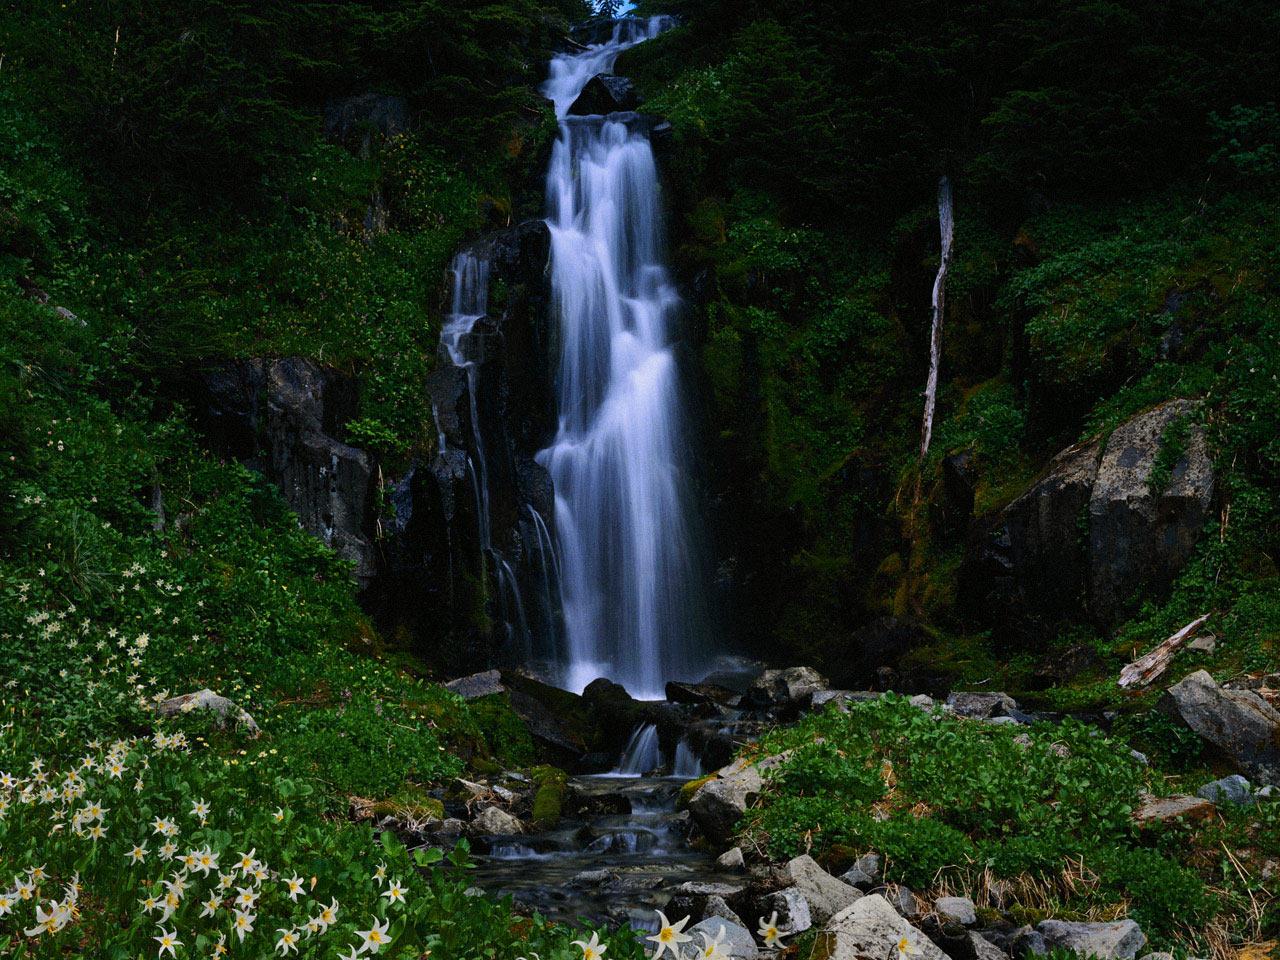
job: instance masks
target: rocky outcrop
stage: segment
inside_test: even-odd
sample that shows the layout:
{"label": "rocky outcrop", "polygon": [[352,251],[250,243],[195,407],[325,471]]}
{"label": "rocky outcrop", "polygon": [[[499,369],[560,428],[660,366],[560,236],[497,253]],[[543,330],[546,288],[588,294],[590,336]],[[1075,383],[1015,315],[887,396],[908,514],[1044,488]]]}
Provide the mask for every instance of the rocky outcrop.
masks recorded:
{"label": "rocky outcrop", "polygon": [[196,413],[217,452],[240,460],[276,485],[304,528],[354,564],[356,578],[367,587],[379,569],[375,541],[377,487],[374,462],[366,452],[336,439],[344,423],[355,414],[356,388],[354,380],[333,369],[297,356],[278,359],[255,358],[216,364],[198,372],[196,387]]}
{"label": "rocky outcrop", "polygon": [[230,700],[207,688],[198,691],[173,697],[160,702],[154,710],[159,717],[168,717],[187,714],[198,710],[211,712],[217,718],[220,726],[234,725],[255,738],[259,735],[260,730],[254,718],[246,711]]}
{"label": "rocky outcrop", "polygon": [[[1192,553],[1209,514],[1214,490],[1214,476],[1204,429],[1188,424],[1197,409],[1195,403],[1176,399],[1137,416],[1118,427],[1108,440],[1092,491],[1088,509],[1089,599],[1092,615],[1102,624],[1113,625],[1132,612],[1144,596],[1163,594]],[[1169,431],[1180,423],[1186,424],[1186,438],[1180,450],[1170,447]],[[1171,449],[1173,460],[1162,479],[1157,468],[1159,458]]]}
{"label": "rocky outcrop", "polygon": [[803,896],[808,904],[811,916],[816,924],[823,924],[849,906],[862,896],[861,891],[830,875],[811,856],[803,855],[790,860],[784,867],[785,874],[793,888]]}
{"label": "rocky outcrop", "polygon": [[743,704],[754,708],[786,711],[800,709],[807,706],[815,693],[828,687],[827,681],[812,667],[801,667],[766,670],[750,685],[743,698]]}
{"label": "rocky outcrop", "polygon": [[1263,783],[1280,784],[1280,712],[1254,691],[1221,688],[1207,671],[1199,670],[1169,688],[1161,703],[1165,712],[1179,719],[1247,775]]}
{"label": "rocky outcrop", "polygon": [[569,108],[568,113],[574,116],[584,116],[605,115],[616,112],[633,111],[638,107],[640,102],[632,81],[625,77],[608,74],[600,74],[595,76],[584,86],[582,91]]}
{"label": "rocky outcrop", "polygon": [[1105,628],[1130,615],[1142,599],[1162,596],[1191,555],[1211,507],[1215,480],[1203,428],[1194,419],[1195,403],[1175,399],[1129,419],[1106,438],[1077,445],[1060,452],[1030,489],[1010,505],[973,523],[959,577],[960,601],[973,619],[994,625],[1006,639],[1021,640],[1043,636],[1046,628],[1062,622],[1090,618]]}

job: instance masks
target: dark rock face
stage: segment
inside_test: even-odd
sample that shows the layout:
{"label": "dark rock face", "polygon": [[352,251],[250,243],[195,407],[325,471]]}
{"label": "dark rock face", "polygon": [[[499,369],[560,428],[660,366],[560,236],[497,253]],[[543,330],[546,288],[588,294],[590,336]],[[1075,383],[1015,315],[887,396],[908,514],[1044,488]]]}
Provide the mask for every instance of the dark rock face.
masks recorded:
{"label": "dark rock face", "polygon": [[[549,652],[529,649],[534,637],[555,637],[558,612],[546,572],[548,543],[554,524],[554,496],[550,475],[533,457],[548,442],[555,429],[554,369],[558,346],[548,310],[550,234],[544,221],[532,221],[479,238],[469,252],[488,265],[488,311],[459,342],[460,365],[443,346],[427,386],[442,444],[415,496],[416,540],[421,550],[432,555],[431,577],[446,585],[442,599],[448,619],[470,634],[459,651],[468,665],[528,658]],[[487,605],[484,624],[474,613]],[[430,632],[429,624],[421,623],[414,632]]]}
{"label": "dark rock face", "polygon": [[376,505],[375,466],[366,452],[341,442],[333,436],[354,413],[356,394],[353,380],[306,359],[293,357],[273,360],[255,358],[219,364],[198,373],[197,411],[216,451],[242,461],[278,486],[287,504],[298,514],[301,525],[355,565],[356,575],[363,588],[368,586],[379,570],[375,545]]}
{"label": "dark rock face", "polygon": [[587,83],[578,97],[569,108],[568,113],[574,116],[605,115],[618,112],[633,111],[639,106],[640,101],[632,83],[628,78],[607,74],[598,74]]}
{"label": "dark rock face", "polygon": [[[1060,622],[1089,618],[1108,628],[1131,614],[1142,599],[1163,594],[1193,552],[1212,504],[1214,477],[1203,428],[1187,419],[1185,446],[1167,449],[1169,426],[1195,413],[1195,403],[1176,399],[1135,416],[1115,430],[1105,443],[1094,441],[1066,449],[1055,457],[1041,479],[1011,505],[975,523],[960,572],[960,599],[973,619],[995,625],[1004,638],[1019,641],[1038,636]],[[1161,457],[1173,460],[1164,489],[1152,489]]]}
{"label": "dark rock face", "polygon": [[1127,421],[1112,434],[1100,464],[1089,505],[1090,609],[1098,621],[1111,626],[1133,612],[1143,594],[1163,594],[1194,550],[1211,507],[1215,480],[1203,429],[1193,428],[1163,490],[1151,490],[1154,468],[1168,428],[1178,419],[1193,415],[1195,403],[1175,399]]}
{"label": "dark rock face", "polygon": [[367,151],[374,136],[387,139],[407,131],[409,126],[409,113],[407,101],[402,97],[369,92],[364,94],[329,101],[324,108],[324,129],[326,136],[344,144]]}
{"label": "dark rock face", "polygon": [[919,624],[909,619],[883,615],[859,629],[854,635],[847,664],[840,676],[841,681],[860,686],[872,685],[876,682],[884,669],[896,667],[904,655],[913,648],[927,642],[929,636]]}

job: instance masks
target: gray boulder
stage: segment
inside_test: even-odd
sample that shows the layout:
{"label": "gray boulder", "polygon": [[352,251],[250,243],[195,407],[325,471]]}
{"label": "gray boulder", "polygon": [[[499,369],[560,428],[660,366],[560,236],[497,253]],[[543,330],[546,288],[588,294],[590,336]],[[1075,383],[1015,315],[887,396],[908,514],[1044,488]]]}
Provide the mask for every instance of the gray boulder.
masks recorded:
{"label": "gray boulder", "polygon": [[744,704],[762,709],[807,706],[816,692],[827,689],[828,682],[811,667],[800,667],[766,670],[750,685],[743,698]]}
{"label": "gray boulder", "polygon": [[720,943],[721,955],[735,960],[755,960],[759,952],[752,933],[740,923],[714,915],[703,920],[684,931],[694,937],[693,945],[701,947],[708,941]]}
{"label": "gray boulder", "polygon": [[575,116],[607,115],[611,113],[635,110],[639,104],[639,97],[631,80],[627,78],[610,74],[597,74],[586,83],[581,92],[568,109],[568,114]]}
{"label": "gray boulder", "polygon": [[973,931],[968,931],[967,936],[969,949],[972,954],[974,960],[1008,960],[1008,956],[1003,950],[981,935]]}
{"label": "gray boulder", "polygon": [[725,775],[716,776],[699,787],[689,800],[689,812],[702,831],[713,843],[722,844],[732,838],[735,826],[747,809],[751,801],[761,788],[763,781],[757,768],[753,765],[748,765]]}
{"label": "gray boulder", "polygon": [[[1114,430],[1107,442],[1088,504],[1089,603],[1092,614],[1103,624],[1114,625],[1134,611],[1141,598],[1164,593],[1194,550],[1211,507],[1214,488],[1214,474],[1203,427],[1191,421],[1198,405],[1188,400],[1172,400],[1132,418]],[[1187,423],[1188,436],[1161,490],[1153,488],[1154,471],[1168,440],[1167,431],[1177,422]]]}
{"label": "gray boulder", "polygon": [[794,888],[802,894],[808,903],[812,919],[815,924],[821,925],[862,896],[862,892],[827,873],[811,856],[803,855],[789,861],[784,869]]}
{"label": "gray boulder", "polygon": [[1094,957],[1100,960],[1132,960],[1146,943],[1147,939],[1138,924],[1132,919],[1107,923],[1073,922],[1053,920],[1044,920],[1036,928],[1050,948],[1057,948],[1073,952],[1083,957]]}
{"label": "gray boulder", "polygon": [[1196,790],[1197,796],[1214,804],[1230,803],[1240,805],[1248,804],[1253,798],[1252,786],[1246,778],[1237,774],[1207,783]]}
{"label": "gray boulder", "polygon": [[702,913],[702,919],[719,918],[740,926],[745,926],[741,917],[734,911],[723,897],[714,894],[707,897]]}
{"label": "gray boulder", "polygon": [[796,888],[790,887],[764,896],[757,901],[757,909],[761,917],[768,918],[776,912],[778,931],[787,937],[802,932],[813,926],[813,921],[807,900]]}
{"label": "gray boulder", "polygon": [[1280,712],[1254,691],[1221,688],[1207,671],[1199,670],[1169,688],[1161,707],[1182,721],[1203,739],[1215,747],[1244,773],[1262,783],[1280,784]]}
{"label": "gray boulder", "polygon": [[740,870],[745,869],[745,861],[742,849],[739,847],[733,847],[718,857],[716,862],[718,866],[725,869]]}
{"label": "gray boulder", "polygon": [[485,808],[472,820],[471,827],[472,832],[479,835],[488,835],[507,836],[523,834],[525,830],[524,824],[516,817],[495,806],[490,806]]}
{"label": "gray boulder", "polygon": [[935,903],[935,911],[940,920],[965,926],[974,926],[977,922],[976,909],[972,900],[966,897],[957,897],[953,896],[938,898]]}
{"label": "gray boulder", "polygon": [[882,875],[882,858],[877,854],[871,853],[861,855],[850,868],[839,878],[844,882],[865,891],[879,883]]}
{"label": "gray boulder", "polygon": [[233,702],[209,689],[205,688],[198,691],[169,698],[158,704],[155,711],[158,716],[166,717],[189,713],[197,710],[210,712],[219,718],[219,725],[224,727],[233,723],[255,738],[260,735],[260,730],[253,717]]}
{"label": "gray boulder", "polygon": [[957,691],[949,694],[945,704],[948,711],[962,717],[981,719],[1009,716],[1010,711],[1017,711],[1017,703],[1011,696],[1002,692],[989,692]]}
{"label": "gray boulder", "polygon": [[501,673],[497,670],[489,670],[463,677],[450,681],[444,685],[446,689],[461,696],[465,701],[500,693],[506,692],[506,687],[502,684]]}
{"label": "gray boulder", "polygon": [[925,913],[924,906],[914,892],[904,885],[892,885],[884,890],[883,895],[899,914],[908,920],[916,921],[923,917]]}
{"label": "gray boulder", "polygon": [[881,960],[898,956],[898,943],[905,938],[908,944],[908,954],[916,960],[949,960],[946,955],[921,931],[902,918],[890,903],[880,895],[867,895],[832,918],[815,944],[814,955],[834,960]]}

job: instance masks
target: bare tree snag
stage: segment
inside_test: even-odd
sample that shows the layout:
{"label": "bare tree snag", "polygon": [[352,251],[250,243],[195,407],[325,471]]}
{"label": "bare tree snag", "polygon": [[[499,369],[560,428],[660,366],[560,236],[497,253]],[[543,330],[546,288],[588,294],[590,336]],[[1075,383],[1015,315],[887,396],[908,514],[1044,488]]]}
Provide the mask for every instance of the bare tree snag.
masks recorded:
{"label": "bare tree snag", "polygon": [[932,292],[930,363],[926,386],[920,450],[921,461],[926,456],[930,444],[936,400],[940,361],[946,278],[952,254],[953,220],[952,192],[949,178],[944,175],[938,182],[938,209],[941,244],[940,260]]}

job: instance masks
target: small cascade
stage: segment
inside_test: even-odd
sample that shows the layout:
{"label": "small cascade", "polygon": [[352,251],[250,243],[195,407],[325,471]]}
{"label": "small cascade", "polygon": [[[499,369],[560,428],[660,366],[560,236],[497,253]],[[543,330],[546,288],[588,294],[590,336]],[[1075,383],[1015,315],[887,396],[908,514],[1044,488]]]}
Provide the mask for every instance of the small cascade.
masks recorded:
{"label": "small cascade", "polygon": [[631,735],[618,765],[608,776],[623,777],[639,777],[662,766],[663,761],[656,724],[641,724]]}
{"label": "small cascade", "polygon": [[687,737],[682,737],[677,745],[672,773],[673,777],[684,779],[696,779],[702,777],[707,772],[704,768],[699,754],[693,749]]}

